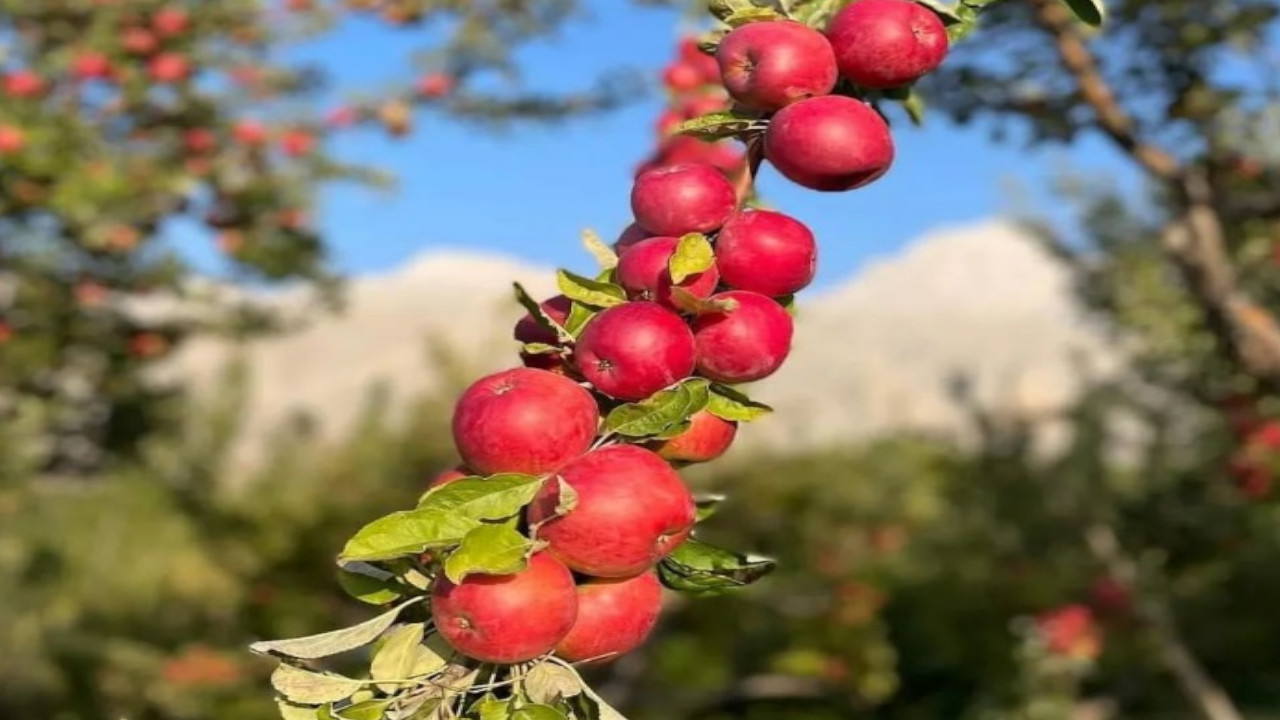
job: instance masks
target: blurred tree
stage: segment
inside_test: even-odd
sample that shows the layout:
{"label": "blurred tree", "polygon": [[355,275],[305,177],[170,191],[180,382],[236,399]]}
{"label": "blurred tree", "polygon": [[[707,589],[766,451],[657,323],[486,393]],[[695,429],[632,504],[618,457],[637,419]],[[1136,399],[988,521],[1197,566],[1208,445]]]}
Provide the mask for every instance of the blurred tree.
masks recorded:
{"label": "blurred tree", "polygon": [[[573,0],[462,2],[442,0],[230,0],[215,3],[180,0],[0,0],[0,361],[0,415],[4,422],[35,422],[45,429],[30,447],[0,450],[39,455],[38,467],[55,474],[82,475],[136,454],[139,439],[176,422],[174,389],[144,381],[145,369],[194,334],[213,331],[248,333],[268,330],[280,323],[194,281],[190,268],[165,240],[179,233],[203,233],[220,247],[238,283],[307,282],[333,296],[335,277],[326,263],[325,242],[309,220],[319,187],[332,182],[383,183],[386,178],[369,168],[342,163],[325,152],[329,136],[357,126],[375,126],[398,138],[412,131],[417,111],[426,109],[460,121],[484,123],[559,119],[614,107],[642,89],[628,73],[603,73],[596,87],[557,96],[523,91],[513,53],[520,45],[553,33],[585,8]],[[323,67],[286,62],[283,49],[331,34],[347,24],[372,21],[392,32],[418,32],[424,46],[384,94],[365,93],[338,105]],[[162,307],[136,307],[143,296],[167,298]]]}

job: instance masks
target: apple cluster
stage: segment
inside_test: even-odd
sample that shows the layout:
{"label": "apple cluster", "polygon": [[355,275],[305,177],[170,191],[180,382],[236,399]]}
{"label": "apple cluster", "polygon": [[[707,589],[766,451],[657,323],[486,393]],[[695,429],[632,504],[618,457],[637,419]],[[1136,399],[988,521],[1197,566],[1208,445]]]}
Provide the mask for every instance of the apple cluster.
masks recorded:
{"label": "apple cluster", "polygon": [[[438,576],[431,592],[436,630],[459,652],[485,662],[520,663],[552,652],[571,663],[615,658],[642,643],[658,618],[662,584],[656,567],[688,540],[697,518],[695,499],[674,468],[718,458],[730,448],[739,427],[732,412],[718,412],[710,397],[745,398],[736,387],[772,376],[788,358],[793,339],[792,297],[813,282],[818,247],[807,225],[781,212],[746,207],[728,168],[713,161],[669,162],[671,148],[690,138],[671,133],[732,102],[763,124],[763,157],[793,182],[821,191],[852,190],[883,176],[894,156],[887,122],[860,96],[834,93],[842,79],[858,87],[889,88],[909,84],[941,63],[947,49],[946,30],[934,12],[909,0],[861,0],[838,14],[824,32],[791,19],[761,20],[737,26],[720,41],[713,59],[687,40],[664,79],[681,105],[661,121],[665,144],[636,176],[629,201],[635,221],[616,242],[594,280],[561,271],[561,293],[530,307],[514,328],[524,366],[492,374],[472,384],[457,401],[451,427],[461,464],[432,480],[436,490],[465,479],[517,474],[546,478],[520,522],[538,545],[521,571],[503,576],[475,574],[457,582]],[[663,413],[682,389],[701,387],[705,400],[656,432],[623,435],[610,420],[619,414]]]}

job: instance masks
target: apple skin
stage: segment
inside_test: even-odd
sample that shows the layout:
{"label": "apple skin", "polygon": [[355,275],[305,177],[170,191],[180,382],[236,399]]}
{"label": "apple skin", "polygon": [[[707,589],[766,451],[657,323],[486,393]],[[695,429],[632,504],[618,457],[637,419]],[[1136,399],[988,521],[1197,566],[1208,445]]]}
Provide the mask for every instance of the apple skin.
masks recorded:
{"label": "apple skin", "polygon": [[484,476],[500,473],[520,473],[539,475],[552,472],[587,451],[593,442],[599,422],[598,406],[590,392],[568,378],[549,371],[531,368],[517,368],[492,374],[477,381],[464,392],[455,407],[452,422],[453,437],[463,463]]}
{"label": "apple skin", "polygon": [[723,456],[730,448],[736,437],[738,424],[719,417],[703,409],[690,417],[691,424],[687,430],[669,439],[654,441],[646,445],[661,457],[677,465],[708,462]]}
{"label": "apple skin", "polygon": [[[526,313],[516,324],[513,333],[513,338],[522,344],[537,343],[552,345],[559,347],[563,345],[556,333],[542,326],[530,313]],[[547,370],[561,374],[567,374],[569,369],[563,356],[552,354],[538,354],[528,353],[520,350],[520,358],[525,366]],[[543,312],[553,320],[562,325],[566,322],[573,302],[564,295],[557,295],[539,304]]]}
{"label": "apple skin", "polygon": [[635,219],[640,225],[655,235],[679,237],[692,232],[708,233],[719,229],[735,210],[738,200],[733,186],[721,170],[709,164],[688,163],[650,169],[637,176],[631,194],[631,204]]}
{"label": "apple skin", "polygon": [[724,85],[732,97],[742,105],[766,112],[775,111],[801,99],[829,94],[837,83],[838,73],[835,54],[831,44],[822,33],[796,21],[750,22],[733,30],[723,38],[718,47],[716,56]]}
{"label": "apple skin", "polygon": [[765,210],[750,210],[732,216],[717,236],[716,247],[717,266],[723,282],[731,288],[755,292],[772,297],[794,294],[808,286],[815,276],[817,259],[817,245],[812,231],[798,220],[781,213]]}
{"label": "apple skin", "polygon": [[767,296],[752,292],[734,290],[713,295],[711,301],[730,300],[736,302],[737,308],[731,311],[705,313],[694,319],[693,330],[697,347],[697,369],[700,374],[714,381],[730,384],[752,382],[770,376],[780,368],[790,353],[793,331],[793,319],[782,306]]}
{"label": "apple skin", "polygon": [[22,130],[16,127],[4,125],[0,125],[0,156],[6,156],[15,154],[21,151],[26,144],[25,135]]}
{"label": "apple skin", "polygon": [[160,83],[173,83],[182,81],[189,76],[191,69],[190,62],[183,54],[167,52],[155,56],[148,62],[148,71],[153,80]]}
{"label": "apple skin", "polygon": [[443,486],[464,478],[477,475],[463,464],[458,464],[445,469],[436,474],[429,483],[428,488],[432,489]]}
{"label": "apple skin", "polygon": [[708,81],[694,64],[678,61],[667,66],[663,72],[663,83],[671,92],[686,92],[696,89]]}
{"label": "apple skin", "polygon": [[642,400],[656,392],[690,376],[694,370],[695,348],[693,335],[688,325],[674,312],[656,303],[648,301],[632,301],[606,309],[591,319],[578,337],[575,350],[575,365],[582,376],[604,395],[628,402]]}
{"label": "apple skin", "polygon": [[870,88],[883,89],[905,86],[934,70],[943,62],[950,47],[945,27],[938,15],[924,6],[911,0],[860,0],[847,6],[832,19],[827,31],[827,36],[834,50],[840,74],[855,84]]}
{"label": "apple skin", "polygon": [[547,550],[575,571],[593,577],[619,578],[632,577],[652,568],[687,538],[695,521],[696,508],[693,497],[676,471],[656,454],[637,445],[609,445],[586,454],[561,469],[558,474],[578,495],[577,505],[565,516],[556,516],[560,487],[559,482],[547,482],[526,511],[530,523],[538,526],[537,537],[550,543]]}
{"label": "apple skin", "polygon": [[615,242],[613,247],[616,253],[620,256],[622,255],[635,245],[644,240],[655,236],[637,223],[632,223],[623,231]]}
{"label": "apple skin", "polygon": [[524,570],[516,574],[500,576],[472,575],[456,585],[441,575],[435,582],[431,596],[431,611],[437,630],[448,644],[464,655],[483,662],[510,664],[528,661],[550,652],[572,629],[578,613],[578,597],[572,573],[547,552],[533,554]]}
{"label": "apple skin", "polygon": [[669,262],[677,248],[680,239],[672,237],[652,237],[635,244],[621,257],[617,266],[617,282],[627,290],[631,299],[652,300],[666,307],[677,309],[672,297],[672,287],[678,287],[699,298],[709,297],[715,290],[721,278],[714,265],[705,271],[688,277],[678,284],[674,284],[669,269]]}
{"label": "apple skin", "polygon": [[608,663],[637,648],[644,642],[656,626],[661,610],[663,589],[655,571],[648,571],[632,578],[618,579],[594,579],[578,586],[578,611],[577,620],[567,636],[556,647],[556,655],[569,662],[595,665]]}
{"label": "apple skin", "polygon": [[864,186],[878,179],[888,171],[894,159],[895,149],[888,125],[874,109],[857,99],[834,94],[800,101],[784,108],[774,116],[765,134],[764,155],[782,175],[798,185],[821,192],[840,192]]}

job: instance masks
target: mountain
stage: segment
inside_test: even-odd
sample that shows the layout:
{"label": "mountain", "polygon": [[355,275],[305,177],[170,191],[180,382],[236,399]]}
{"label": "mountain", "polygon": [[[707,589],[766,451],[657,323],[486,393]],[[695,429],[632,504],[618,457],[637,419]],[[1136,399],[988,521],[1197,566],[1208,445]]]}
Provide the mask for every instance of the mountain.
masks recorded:
{"label": "mountain", "polygon": [[[967,416],[952,394],[958,382],[966,383],[973,399],[985,406],[1044,411],[1070,400],[1081,382],[1078,360],[1086,359],[1094,372],[1104,372],[1115,361],[1105,342],[1074,301],[1067,272],[1010,223],[996,220],[938,230],[919,239],[898,255],[881,259],[833,290],[802,294],[792,357],[780,372],[752,388],[753,396],[778,408],[774,416],[745,428],[740,443],[745,447],[793,448],[838,443],[905,428],[962,434]],[[426,360],[426,340],[433,337],[457,355],[472,378],[514,364],[510,327],[522,312],[512,299],[511,282],[520,281],[536,298],[554,294],[553,268],[532,266],[499,256],[454,252],[430,252],[390,273],[356,278],[350,283],[348,309],[340,316],[322,318],[300,332],[253,343],[244,350],[253,377],[245,437],[259,437],[297,410],[315,415],[321,434],[341,433],[373,383],[386,382],[398,399],[443,385]],[[216,377],[233,350],[220,342],[203,341],[187,346],[166,371],[193,379],[198,387],[216,390]]]}

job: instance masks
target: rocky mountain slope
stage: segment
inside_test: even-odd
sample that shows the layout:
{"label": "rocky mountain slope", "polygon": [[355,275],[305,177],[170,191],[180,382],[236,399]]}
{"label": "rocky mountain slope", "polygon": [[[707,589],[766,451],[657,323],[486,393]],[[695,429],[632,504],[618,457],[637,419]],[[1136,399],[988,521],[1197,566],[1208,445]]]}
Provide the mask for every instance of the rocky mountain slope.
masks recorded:
{"label": "rocky mountain slope", "polygon": [[[825,292],[803,294],[792,358],[777,375],[756,385],[752,394],[778,408],[778,414],[743,431],[743,447],[794,448],[851,441],[899,428],[962,433],[968,423],[950,391],[962,380],[982,405],[1044,410],[1069,400],[1081,380],[1076,360],[1083,357],[1099,372],[1110,366],[1113,358],[1074,302],[1066,272],[1008,223],[992,221],[940,230],[920,239],[898,255],[880,260],[843,284]],[[515,355],[509,327],[521,313],[511,297],[511,281],[520,280],[536,297],[554,293],[552,269],[521,264],[503,257],[432,251],[390,274],[358,278],[351,283],[348,310],[340,317],[325,318],[300,333],[259,342],[246,349],[253,378],[246,437],[257,437],[298,409],[314,414],[324,435],[341,433],[372,384],[385,380],[399,399],[440,387],[442,380],[426,360],[426,340],[432,337],[455,352],[473,377],[510,365]],[[210,389],[232,350],[216,342],[189,345],[169,369]]]}

